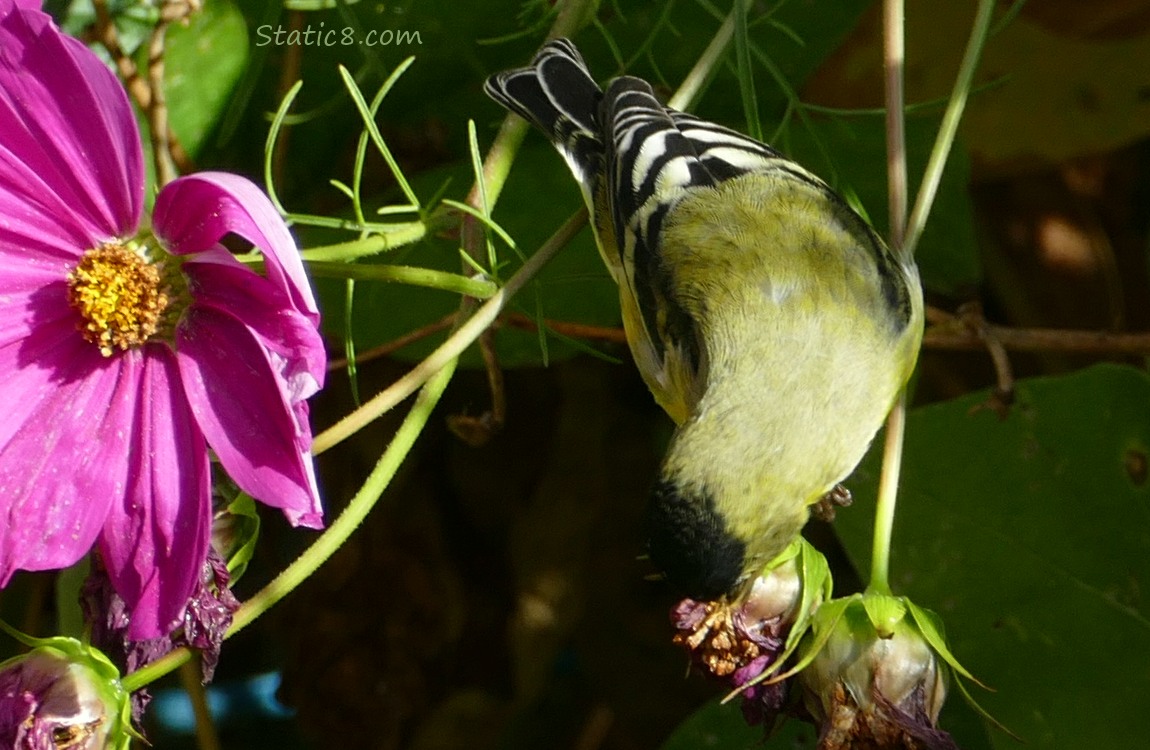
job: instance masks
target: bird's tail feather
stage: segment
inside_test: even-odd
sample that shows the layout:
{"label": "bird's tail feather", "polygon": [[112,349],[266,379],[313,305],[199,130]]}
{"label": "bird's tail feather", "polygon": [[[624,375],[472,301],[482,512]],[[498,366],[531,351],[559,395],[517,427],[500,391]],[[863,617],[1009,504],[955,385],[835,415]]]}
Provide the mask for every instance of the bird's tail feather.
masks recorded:
{"label": "bird's tail feather", "polygon": [[522,116],[545,133],[562,153],[581,183],[587,185],[597,173],[601,163],[603,147],[598,120],[598,111],[603,92],[591,76],[578,50],[567,39],[555,39],[544,45],[528,67],[507,71],[490,77],[485,84],[485,91],[500,104]]}

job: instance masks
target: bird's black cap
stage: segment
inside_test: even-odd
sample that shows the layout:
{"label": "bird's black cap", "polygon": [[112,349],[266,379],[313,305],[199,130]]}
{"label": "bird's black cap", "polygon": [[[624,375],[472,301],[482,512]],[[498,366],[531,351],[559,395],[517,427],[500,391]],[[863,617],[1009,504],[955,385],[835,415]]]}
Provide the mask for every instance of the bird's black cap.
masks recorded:
{"label": "bird's black cap", "polygon": [[654,488],[645,520],[649,556],[671,584],[690,597],[702,600],[714,599],[733,590],[738,582],[743,570],[746,548],[744,543],[730,534],[722,517],[716,512],[713,498],[707,493],[685,493],[671,483],[663,481]]}

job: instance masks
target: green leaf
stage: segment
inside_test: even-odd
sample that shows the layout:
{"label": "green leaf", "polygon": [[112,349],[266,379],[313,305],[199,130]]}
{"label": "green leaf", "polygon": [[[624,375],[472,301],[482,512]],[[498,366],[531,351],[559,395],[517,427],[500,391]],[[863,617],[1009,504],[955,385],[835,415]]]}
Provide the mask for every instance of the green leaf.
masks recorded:
{"label": "green leaf", "polygon": [[192,16],[188,26],[175,24],[168,28],[165,50],[165,90],[171,126],[185,149],[194,157],[199,151],[229,102],[233,88],[243,71],[248,55],[248,42],[245,22],[239,10],[228,0],[215,0],[204,4],[202,11]]}
{"label": "green leaf", "polygon": [[375,121],[375,111],[394,85],[395,81],[410,67],[415,58],[409,57],[399,64],[380,88],[373,98],[372,106],[368,104],[350,72],[341,66],[340,72],[343,82],[357,109],[372,142],[387,164],[392,175],[399,185],[408,201],[404,209],[420,210],[419,200],[411,188],[403,171],[395,160]]}
{"label": "green leaf", "polygon": [[813,748],[817,739],[817,734],[811,725],[796,721],[787,721],[776,734],[764,743],[764,728],[747,725],[737,702],[722,703],[716,700],[706,704],[680,725],[672,735],[662,746],[661,750],[704,750],[711,747],[717,750],[765,750],[802,747]]}
{"label": "green leaf", "polygon": [[[1140,747],[1150,733],[1150,715],[1144,709],[1150,686],[1150,581],[1150,489],[1144,468],[1150,451],[1150,378],[1133,368],[1102,365],[1068,376],[1019,381],[1014,405],[1004,420],[980,406],[987,393],[913,411],[909,418],[891,566],[893,589],[933,608],[945,620],[951,651],[970,671],[996,690],[977,698],[990,713],[1020,735],[1031,748]],[[877,476],[877,459],[872,455],[852,482],[857,503],[835,523],[859,569],[869,569],[873,488],[863,486],[863,479]],[[1018,744],[1003,733],[990,732],[993,747],[1016,750]]]}

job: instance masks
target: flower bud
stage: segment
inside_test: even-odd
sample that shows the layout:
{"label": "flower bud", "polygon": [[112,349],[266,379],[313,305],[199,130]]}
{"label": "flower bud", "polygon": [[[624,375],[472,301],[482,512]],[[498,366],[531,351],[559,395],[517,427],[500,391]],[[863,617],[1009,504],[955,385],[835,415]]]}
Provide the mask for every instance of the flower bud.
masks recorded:
{"label": "flower bud", "polygon": [[809,665],[798,674],[806,708],[821,727],[819,750],[835,750],[858,747],[890,748],[901,750],[958,750],[950,736],[937,728],[937,720],[946,695],[946,663],[924,635],[915,617],[908,616],[903,600],[881,595],[868,594],[828,604],[814,618],[812,644],[824,642]]}
{"label": "flower bud", "polygon": [[41,645],[0,665],[0,747],[22,750],[102,750],[109,748],[126,750],[130,742],[124,717],[127,709],[126,695],[119,683],[117,671],[102,655],[69,638],[35,639]]}

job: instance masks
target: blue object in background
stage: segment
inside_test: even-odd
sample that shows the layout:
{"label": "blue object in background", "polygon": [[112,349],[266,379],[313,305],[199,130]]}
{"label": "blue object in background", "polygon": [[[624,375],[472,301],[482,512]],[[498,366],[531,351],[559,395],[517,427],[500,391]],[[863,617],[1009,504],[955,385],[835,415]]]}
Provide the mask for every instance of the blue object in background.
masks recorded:
{"label": "blue object in background", "polygon": [[[212,685],[207,688],[207,700],[215,726],[221,728],[236,724],[276,721],[290,718],[295,712],[278,702],[275,695],[281,680],[279,672],[269,672],[241,681],[235,681]],[[178,735],[193,735],[195,731],[195,718],[191,702],[185,691],[180,688],[168,688],[157,691],[148,711],[152,719],[162,731]]]}

